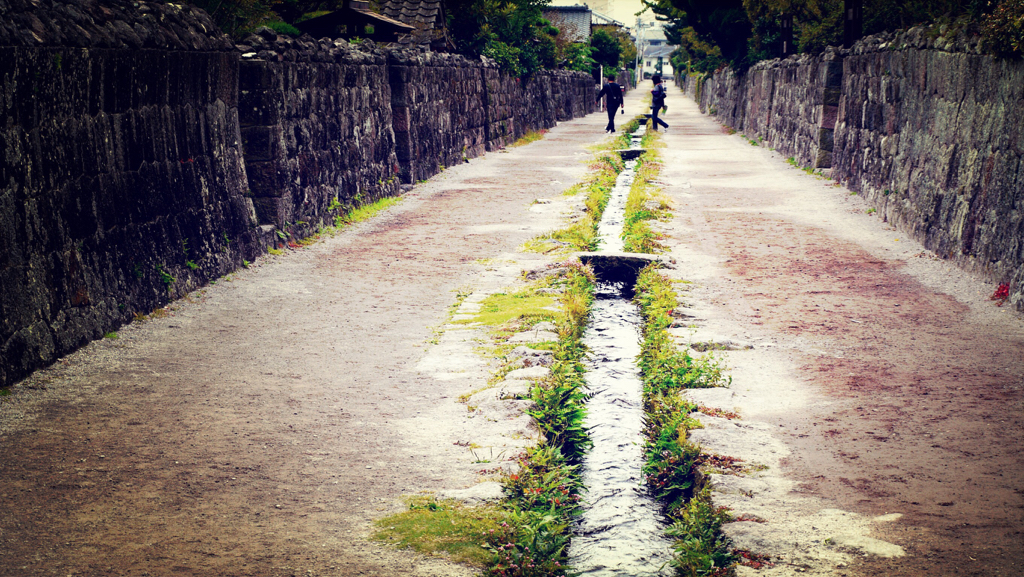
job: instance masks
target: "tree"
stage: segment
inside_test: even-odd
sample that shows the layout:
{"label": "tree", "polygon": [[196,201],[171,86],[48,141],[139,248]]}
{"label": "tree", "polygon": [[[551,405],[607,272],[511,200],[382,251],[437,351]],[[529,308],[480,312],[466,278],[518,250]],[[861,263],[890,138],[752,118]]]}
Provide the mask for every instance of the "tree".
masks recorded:
{"label": "tree", "polygon": [[672,44],[680,38],[686,28],[691,28],[698,41],[716,46],[725,60],[734,65],[742,65],[751,33],[752,27],[742,0],[644,0],[644,4],[652,9],[660,21],[667,21],[671,25],[666,27],[666,36]]}
{"label": "tree", "polygon": [[598,29],[591,35],[591,56],[596,64],[604,67],[608,69],[618,69],[621,55],[621,46],[617,39],[604,30]]}
{"label": "tree", "polygon": [[550,0],[446,0],[448,27],[458,51],[471,56],[484,55],[494,59],[505,69],[517,76],[527,76],[540,69],[550,46],[550,24],[543,19],[541,10]]}
{"label": "tree", "polygon": [[620,28],[617,28],[609,32],[617,41],[620,46],[620,63],[627,68],[634,68],[637,54],[636,46],[634,42],[627,32]]}

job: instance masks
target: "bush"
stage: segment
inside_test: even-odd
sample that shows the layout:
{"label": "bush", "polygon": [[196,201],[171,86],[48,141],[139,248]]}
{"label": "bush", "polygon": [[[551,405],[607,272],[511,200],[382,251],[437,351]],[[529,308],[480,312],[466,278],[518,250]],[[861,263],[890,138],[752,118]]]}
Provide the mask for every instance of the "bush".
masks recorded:
{"label": "bush", "polygon": [[1019,58],[1024,56],[1024,0],[1004,0],[991,15],[986,17],[982,26],[982,35],[986,49],[998,56],[1006,58]]}
{"label": "bush", "polygon": [[295,37],[301,36],[301,32],[293,26],[284,22],[279,21],[275,22],[270,22],[265,24],[265,26],[280,34]]}

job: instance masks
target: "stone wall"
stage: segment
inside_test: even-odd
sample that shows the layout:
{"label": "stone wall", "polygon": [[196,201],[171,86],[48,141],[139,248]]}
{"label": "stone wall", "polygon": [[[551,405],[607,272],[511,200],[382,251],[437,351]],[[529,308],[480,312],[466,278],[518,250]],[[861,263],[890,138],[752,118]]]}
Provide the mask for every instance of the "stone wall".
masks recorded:
{"label": "stone wall", "polygon": [[8,384],[130,320],[135,312],[147,312],[181,294],[231,270],[259,252],[242,159],[237,118],[237,54],[216,29],[205,13],[172,5],[120,2],[88,3],[0,2],[0,133],[0,352],[0,385]]}
{"label": "stone wall", "polygon": [[238,48],[242,54],[239,76],[239,119],[250,192],[260,224],[271,225],[293,236],[306,236],[330,222],[343,209],[397,194],[399,169],[392,126],[392,99],[385,53],[379,49],[337,41],[295,40],[278,36],[268,29],[262,29],[262,34],[249,36]]}
{"label": "stone wall", "polygon": [[911,233],[931,250],[993,280],[1010,284],[1011,301],[1024,311],[1024,62],[1002,60],[979,53],[976,42],[952,42],[942,39],[928,39],[919,29],[895,36],[870,38],[860,43],[845,57],[842,97],[836,129],[833,177],[865,195],[888,221]]}
{"label": "stone wall", "polygon": [[595,88],[590,74],[564,71],[543,71],[523,80],[510,76],[490,60],[474,61],[461,56],[409,50],[390,52],[389,63],[397,154],[403,183],[411,183],[431,177],[447,167],[509,145],[529,131],[550,128],[558,121],[581,117],[594,110]]}
{"label": "stone wall", "polygon": [[727,69],[708,77],[696,76],[682,77],[677,81],[683,89],[697,99],[703,111],[717,116],[721,122],[736,129],[750,138],[759,138],[783,154],[793,157],[802,167],[827,168],[831,166],[834,128],[837,115],[842,77],[842,59],[834,50],[820,56],[799,55],[783,60],[762,61],[741,75]]}
{"label": "stone wall", "polygon": [[981,53],[976,39],[929,38],[918,28],[907,32],[863,39],[852,50],[830,51],[819,57],[803,56],[761,63],[741,75],[727,69],[709,77],[692,76],[681,79],[680,87],[699,102],[701,109],[750,137],[761,137],[768,145],[795,159],[802,166],[831,169],[831,177],[864,194],[881,215],[941,256],[997,282],[1010,284],[1010,303],[1024,311],[1024,62],[997,59]]}
{"label": "stone wall", "polygon": [[486,95],[482,73],[483,63],[468,60],[460,56],[411,50],[390,51],[388,64],[395,135],[402,182],[410,184],[431,177],[443,169],[480,155],[487,149],[488,117],[486,107]]}
{"label": "stone wall", "polygon": [[267,29],[234,47],[201,10],[170,4],[123,0],[0,0],[0,299],[0,386],[7,385],[82,345],[255,258],[281,239],[296,240],[317,230],[341,210],[399,193],[399,183],[426,179],[446,167],[511,143],[527,131],[593,111],[594,87],[589,74],[546,72],[525,83],[507,76],[491,62],[417,51],[384,51],[371,44],[281,38]]}

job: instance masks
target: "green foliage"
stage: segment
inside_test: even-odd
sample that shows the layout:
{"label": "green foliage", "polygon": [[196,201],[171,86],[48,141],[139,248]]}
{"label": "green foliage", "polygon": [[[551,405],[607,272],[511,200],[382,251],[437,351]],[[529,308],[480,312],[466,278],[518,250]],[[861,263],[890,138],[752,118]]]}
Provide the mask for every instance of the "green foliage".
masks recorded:
{"label": "green foliage", "polygon": [[677,304],[677,297],[670,283],[651,265],[641,272],[636,285],[636,301],[645,320],[641,370],[644,386],[645,421],[644,425],[646,462],[643,471],[648,486],[661,502],[672,525],[666,533],[675,540],[672,564],[677,574],[692,577],[720,577],[728,574],[736,560],[730,552],[730,544],[720,531],[721,525],[730,519],[725,510],[712,507],[707,487],[700,487],[695,470],[701,460],[700,448],[688,441],[688,431],[700,425],[687,416],[697,408],[678,394],[681,387],[716,386],[727,382],[716,363],[692,359],[687,352],[678,352],[664,329],[671,324],[671,312]]}
{"label": "green foliage", "polygon": [[155,264],[153,269],[157,272],[160,279],[165,285],[169,290],[170,286],[177,280],[172,275],[165,270],[162,264]]}
{"label": "green foliage", "polygon": [[596,61],[592,57],[592,50],[591,46],[581,43],[570,43],[565,46],[562,52],[562,57],[561,66],[566,69],[590,73]]}
{"label": "green foliage", "polygon": [[993,54],[1006,58],[1021,58],[1024,54],[1024,0],[1003,0],[993,13],[986,18],[982,26],[982,34],[985,45]]}
{"label": "green foliage", "polygon": [[468,507],[453,501],[440,501],[427,497],[409,499],[407,511],[392,515],[375,522],[376,529],[370,538],[403,548],[411,548],[416,551],[428,555],[442,553],[454,561],[480,567],[485,566],[490,560],[491,554],[480,545],[499,530],[504,514],[500,508],[492,506]]}
{"label": "green foliage", "polygon": [[550,377],[535,385],[531,393],[537,408],[531,412],[544,436],[543,441],[520,457],[517,472],[504,475],[503,482],[508,511],[500,529],[494,532],[486,546],[492,555],[488,575],[508,577],[568,576],[566,549],[569,541],[569,525],[579,509],[581,482],[578,475],[578,461],[591,442],[583,425],[585,400],[582,362],[586,351],[581,339],[593,299],[594,276],[589,269],[576,261],[562,265],[568,270],[551,282],[562,286],[561,313],[558,322],[559,340],[553,351],[555,360]]}
{"label": "green foliage", "polygon": [[615,69],[619,67],[622,48],[618,40],[606,31],[602,29],[598,29],[591,35],[591,56],[597,65],[602,66],[607,69]]}
{"label": "green foliage", "polygon": [[685,413],[696,408],[685,403],[667,404],[671,400],[678,401],[678,397],[656,397],[647,401],[646,433],[649,439],[646,446],[647,461],[643,468],[643,474],[652,492],[670,513],[679,510],[693,494],[695,481],[694,470],[700,451],[698,447],[687,441],[687,433],[696,423],[687,417]]}
{"label": "green foliage", "polygon": [[711,353],[695,357],[690,354],[688,349],[680,350],[666,330],[672,325],[672,313],[677,305],[677,297],[668,280],[658,273],[653,265],[644,269],[639,276],[635,288],[635,302],[639,305],[645,321],[643,342],[639,363],[646,389],[660,394],[686,388],[706,388],[726,386],[731,382],[717,358]]}
{"label": "green foliage", "polygon": [[279,19],[272,8],[275,4],[275,0],[196,0],[190,3],[206,11],[224,32],[236,38],[240,37],[254,30],[259,26],[266,22]]}
{"label": "green foliage", "polygon": [[[692,50],[714,54],[716,48],[719,56],[723,61],[737,66],[741,64],[746,53],[748,40],[751,34],[751,24],[741,0],[643,0],[660,18],[667,21],[666,36],[670,43],[682,47],[693,45]],[[692,58],[695,63],[700,59]]]}
{"label": "green foliage", "polygon": [[513,509],[507,513],[506,519],[492,536],[492,540],[485,546],[492,554],[491,564],[486,574],[497,577],[569,577],[568,568],[565,563],[567,559],[565,552],[569,542],[568,525],[553,511],[547,513],[538,511]]}
{"label": "green foliage", "polygon": [[[660,171],[661,164],[654,161],[653,152],[648,152],[641,157],[636,168],[636,177],[631,186],[625,209],[623,232],[624,249],[628,252],[653,253],[664,249],[658,240],[662,237],[651,229],[648,221],[660,219],[667,216],[664,204],[659,203],[657,208],[650,207],[654,202],[652,182]],[[647,134],[657,134],[652,131]]]}
{"label": "green foliage", "polygon": [[557,516],[567,519],[578,512],[580,499],[579,491],[581,487],[578,475],[578,465],[571,465],[557,445],[542,445],[528,450],[518,461],[518,471],[505,476],[503,480],[503,492],[515,510],[544,513],[559,508]]}
{"label": "green foliage", "polygon": [[576,194],[581,188],[586,194],[586,212],[570,226],[547,234],[535,240],[529,248],[542,252],[549,252],[555,248],[544,243],[545,240],[553,240],[562,243],[575,250],[586,251],[596,250],[599,238],[598,231],[601,215],[607,204],[617,176],[623,167],[621,159],[617,155],[605,154],[590,165],[591,172],[584,182],[571,188],[565,194]]}
{"label": "green foliage", "polygon": [[619,44],[619,52],[620,56],[619,61],[621,67],[632,68],[635,66],[635,61],[637,54],[636,45],[628,33],[621,28],[615,27],[606,29],[599,28],[598,30],[606,32],[610,36]]}
{"label": "green foliage", "polygon": [[273,22],[266,22],[264,25],[280,34],[288,36],[297,37],[301,35],[300,31],[292,25],[282,21],[277,21]]}
{"label": "green foliage", "polygon": [[563,314],[558,323],[559,342],[554,351],[554,360],[549,378],[532,389],[531,396],[537,407],[528,413],[536,419],[538,427],[545,436],[546,444],[557,447],[571,461],[577,461],[590,446],[590,440],[583,423],[586,414],[585,403],[587,398],[586,391],[584,359],[586,349],[582,342],[583,331],[590,314],[593,297],[594,278],[588,269],[573,263],[566,279],[567,284],[560,299]]}
{"label": "green foliage", "polygon": [[702,39],[692,27],[686,27],[679,31],[678,47],[671,58],[675,69],[687,69],[695,72],[710,73],[715,71],[727,64],[720,47],[713,43]]}
{"label": "green foliage", "polygon": [[[673,65],[679,69],[707,73],[727,64],[740,70],[759,61],[780,56],[780,28],[783,15],[792,16],[794,40],[798,53],[819,53],[829,46],[841,45],[843,38],[843,0],[729,0],[722,2],[714,0],[644,0],[660,18],[667,22],[666,35],[670,43],[679,47],[672,57]],[[955,30],[981,29],[986,48],[999,56],[1014,57],[1024,54],[1024,0],[864,0],[863,35],[900,30],[919,25],[937,26],[944,24]]]}
{"label": "green foliage", "polygon": [[448,29],[459,52],[471,56],[485,55],[496,60],[503,69],[518,77],[528,76],[540,68],[545,60],[553,60],[551,37],[548,33],[549,23],[542,18],[541,9],[548,4],[548,0],[447,0]]}
{"label": "green foliage", "polygon": [[676,570],[676,574],[682,577],[701,577],[725,575],[738,559],[731,551],[730,541],[721,533],[721,526],[732,519],[724,508],[715,508],[710,501],[709,491],[706,487],[685,506],[681,508],[672,525],[665,533],[676,540],[674,546],[675,554],[671,564]]}

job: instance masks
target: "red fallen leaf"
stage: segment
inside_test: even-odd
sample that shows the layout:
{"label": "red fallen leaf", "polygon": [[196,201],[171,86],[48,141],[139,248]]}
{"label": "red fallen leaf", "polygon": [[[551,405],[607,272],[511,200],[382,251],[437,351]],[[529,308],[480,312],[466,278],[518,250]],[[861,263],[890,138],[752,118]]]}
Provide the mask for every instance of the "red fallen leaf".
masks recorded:
{"label": "red fallen leaf", "polygon": [[1009,283],[1001,283],[995,291],[990,298],[990,300],[1007,300],[1009,297]]}

